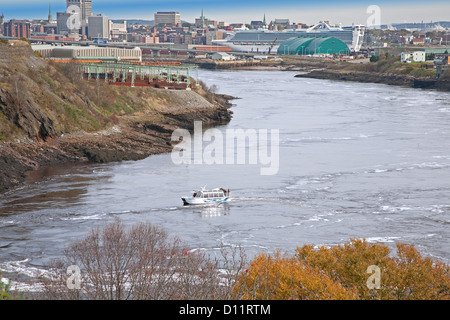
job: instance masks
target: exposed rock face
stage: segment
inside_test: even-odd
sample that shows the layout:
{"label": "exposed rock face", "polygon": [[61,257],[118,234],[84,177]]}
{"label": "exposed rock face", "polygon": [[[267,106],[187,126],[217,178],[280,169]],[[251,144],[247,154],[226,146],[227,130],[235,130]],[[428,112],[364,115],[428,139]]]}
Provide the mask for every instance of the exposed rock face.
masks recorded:
{"label": "exposed rock face", "polygon": [[58,134],[55,129],[53,121],[44,113],[40,109],[30,97],[25,96],[13,97],[12,94],[4,89],[0,88],[0,110],[6,118],[8,120],[24,131],[30,139],[46,141],[48,138],[57,136]]}

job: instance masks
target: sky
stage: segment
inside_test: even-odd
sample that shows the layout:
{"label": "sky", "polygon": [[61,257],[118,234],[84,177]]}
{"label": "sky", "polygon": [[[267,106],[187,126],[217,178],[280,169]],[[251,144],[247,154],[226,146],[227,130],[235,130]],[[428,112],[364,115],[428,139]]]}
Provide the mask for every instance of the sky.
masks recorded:
{"label": "sky", "polygon": [[[292,22],[303,23],[310,25],[326,20],[334,24],[342,23],[343,25],[360,24],[366,24],[374,12],[366,12],[370,5],[376,5],[379,9],[380,24],[411,22],[450,21],[450,0],[431,0],[427,1],[411,0],[344,0],[338,1],[330,0],[209,0],[93,0],[93,12],[101,14],[111,19],[138,19],[153,20],[155,11],[179,11],[183,21],[193,22],[199,17],[202,9],[206,18],[231,23],[249,23],[253,20],[262,20],[265,14],[268,22],[275,19],[288,18]],[[46,19],[50,3],[52,7],[53,18],[56,18],[56,12],[66,11],[66,0],[0,0],[0,13],[3,12],[7,21],[12,18],[19,19]]]}

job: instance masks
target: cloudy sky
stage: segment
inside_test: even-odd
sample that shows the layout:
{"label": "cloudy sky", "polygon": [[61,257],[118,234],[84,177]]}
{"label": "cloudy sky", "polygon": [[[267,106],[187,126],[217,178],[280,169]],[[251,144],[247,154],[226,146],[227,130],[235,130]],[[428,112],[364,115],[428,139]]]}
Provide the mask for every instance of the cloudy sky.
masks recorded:
{"label": "cloudy sky", "polygon": [[[193,22],[195,18],[200,16],[202,8],[207,18],[231,23],[238,22],[244,22],[248,23],[253,20],[262,20],[265,13],[267,22],[276,18],[289,18],[291,22],[300,22],[308,24],[314,24],[321,20],[328,20],[333,23],[340,23],[344,25],[357,24],[365,24],[374,12],[367,12],[369,5],[377,5],[380,9],[381,24],[386,24],[400,22],[411,22],[450,21],[450,0],[431,0],[427,1],[409,0],[343,0],[339,1],[323,0],[227,0],[223,1],[209,0],[93,0],[93,12],[100,13],[112,19],[143,19],[152,20],[156,11],[176,11],[180,12],[182,20]],[[45,19],[48,14],[49,3],[51,4],[54,19],[57,11],[66,11],[66,0],[0,0],[0,12],[4,13],[7,20],[12,18],[21,19]]]}

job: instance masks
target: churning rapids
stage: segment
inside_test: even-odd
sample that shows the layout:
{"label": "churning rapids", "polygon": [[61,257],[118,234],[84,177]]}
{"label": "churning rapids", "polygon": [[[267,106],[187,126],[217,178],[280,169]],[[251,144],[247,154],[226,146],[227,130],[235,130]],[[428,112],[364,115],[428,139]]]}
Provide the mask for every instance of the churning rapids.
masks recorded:
{"label": "churning rapids", "polygon": [[[200,79],[209,85],[216,85],[219,92],[238,97],[233,108],[234,116],[229,125],[218,128],[224,132],[228,128],[255,129],[279,129],[279,169],[277,175],[260,175],[260,165],[248,164],[224,165],[174,165],[170,154],[152,156],[142,161],[105,164],[83,164],[46,168],[30,174],[27,184],[0,196],[0,271],[13,277],[34,276],[42,271],[51,259],[61,256],[65,247],[84,236],[93,228],[118,218],[128,225],[140,222],[150,222],[165,229],[191,247],[213,252],[225,245],[241,245],[248,255],[280,249],[289,253],[302,244],[333,245],[346,242],[351,238],[365,238],[369,241],[394,245],[396,241],[413,244],[425,255],[450,262],[450,93],[405,88],[383,85],[296,78],[292,72],[268,71],[212,71],[200,70]],[[235,200],[226,205],[203,207],[182,206],[181,197],[205,184],[209,187],[229,187]]]}

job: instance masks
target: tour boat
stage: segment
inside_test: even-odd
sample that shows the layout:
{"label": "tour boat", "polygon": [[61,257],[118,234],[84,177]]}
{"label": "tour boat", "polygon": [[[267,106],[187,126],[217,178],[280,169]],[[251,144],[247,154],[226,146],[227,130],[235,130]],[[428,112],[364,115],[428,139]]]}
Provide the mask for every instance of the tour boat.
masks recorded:
{"label": "tour boat", "polygon": [[189,197],[183,197],[181,198],[185,206],[186,205],[211,204],[222,203],[227,202],[231,200],[230,195],[230,189],[227,190],[223,188],[218,188],[206,190],[204,186],[202,189],[197,191],[193,191],[192,195]]}

